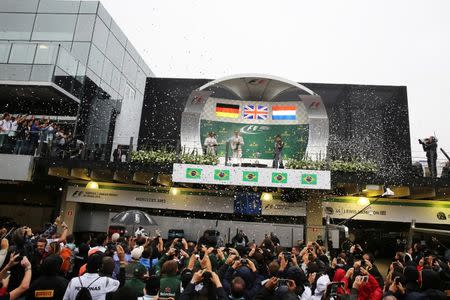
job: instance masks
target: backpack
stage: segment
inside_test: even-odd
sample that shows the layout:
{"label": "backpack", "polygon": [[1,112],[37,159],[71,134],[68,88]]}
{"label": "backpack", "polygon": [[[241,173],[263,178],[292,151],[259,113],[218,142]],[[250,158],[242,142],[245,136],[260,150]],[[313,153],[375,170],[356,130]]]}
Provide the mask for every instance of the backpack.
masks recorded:
{"label": "backpack", "polygon": [[90,286],[102,276],[99,276],[94,280],[86,287],[85,288],[82,284],[81,278],[79,277],[78,277],[81,287],[75,298],[75,300],[92,300],[92,296],[89,289]]}
{"label": "backpack", "polygon": [[60,252],[60,256],[63,262],[62,262],[60,270],[65,274],[71,271],[72,263],[72,252],[69,248],[65,247]]}

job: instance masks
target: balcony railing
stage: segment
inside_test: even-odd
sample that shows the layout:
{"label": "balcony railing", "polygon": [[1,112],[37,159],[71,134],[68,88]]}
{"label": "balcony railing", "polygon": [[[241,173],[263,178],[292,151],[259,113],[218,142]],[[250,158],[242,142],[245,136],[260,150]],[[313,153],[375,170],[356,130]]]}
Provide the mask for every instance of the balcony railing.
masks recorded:
{"label": "balcony railing", "polygon": [[0,81],[29,82],[49,82],[54,83],[61,87],[68,92],[77,97],[80,89],[84,82],[87,67],[78,60],[67,50],[59,44],[52,43],[30,42],[0,42]]}

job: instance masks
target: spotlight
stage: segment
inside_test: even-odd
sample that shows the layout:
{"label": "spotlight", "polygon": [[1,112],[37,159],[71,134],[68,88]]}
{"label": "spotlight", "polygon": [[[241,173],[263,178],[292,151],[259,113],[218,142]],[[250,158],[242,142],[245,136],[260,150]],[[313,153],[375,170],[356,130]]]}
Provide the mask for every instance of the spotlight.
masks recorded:
{"label": "spotlight", "polygon": [[369,205],[370,203],[369,199],[365,197],[359,197],[357,203],[360,205]]}
{"label": "spotlight", "polygon": [[99,189],[99,186],[97,182],[93,181],[89,181],[86,186],[87,189]]}
{"label": "spotlight", "polygon": [[181,191],[177,188],[173,187],[171,187],[169,191],[169,194],[175,196],[179,194],[180,192]]}
{"label": "spotlight", "polygon": [[261,200],[265,201],[269,201],[273,200],[273,196],[272,193],[270,193],[264,192],[263,194],[262,192],[261,199]]}

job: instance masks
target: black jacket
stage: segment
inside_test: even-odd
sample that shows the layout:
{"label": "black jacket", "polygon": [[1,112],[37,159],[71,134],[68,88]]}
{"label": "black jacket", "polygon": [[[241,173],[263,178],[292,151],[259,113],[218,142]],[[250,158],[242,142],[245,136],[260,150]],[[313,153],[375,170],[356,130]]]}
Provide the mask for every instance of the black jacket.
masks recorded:
{"label": "black jacket", "polygon": [[51,299],[55,300],[62,299],[66,290],[68,284],[68,280],[60,276],[42,276],[37,279],[31,284],[26,297],[27,300],[42,299],[44,295],[48,295],[52,294],[54,297],[49,297],[44,299]]}

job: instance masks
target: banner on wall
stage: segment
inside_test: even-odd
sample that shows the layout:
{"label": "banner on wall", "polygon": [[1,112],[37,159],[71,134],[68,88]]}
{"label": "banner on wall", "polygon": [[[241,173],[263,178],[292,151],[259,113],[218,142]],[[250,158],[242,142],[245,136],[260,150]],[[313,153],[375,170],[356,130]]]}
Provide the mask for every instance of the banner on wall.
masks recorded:
{"label": "banner on wall", "polygon": [[116,187],[107,188],[103,188],[96,190],[70,186],[68,188],[66,201],[73,202],[88,203],[134,207],[162,209],[205,212],[234,213],[234,197],[222,197],[206,195],[198,195],[186,194],[172,195],[166,192],[152,192],[124,189],[120,189]]}
{"label": "banner on wall", "polygon": [[[401,222],[410,223],[414,218],[417,223],[440,224],[450,224],[450,202],[444,201],[420,200],[406,200],[396,199],[394,200],[379,200],[354,218],[355,220],[384,221]],[[324,216],[329,216],[333,218],[345,219],[351,217],[357,213],[367,205],[362,205],[358,204],[358,198],[352,197],[345,197],[341,198],[335,198],[325,199],[322,203],[324,212]]]}
{"label": "banner on wall", "polygon": [[330,189],[331,183],[330,171],[300,170],[265,168],[237,167],[202,165],[180,164],[174,164],[172,178],[173,182],[208,184],[247,186],[275,187],[284,188],[317,189]]}
{"label": "banner on wall", "polygon": [[287,202],[273,199],[269,201],[262,201],[262,215],[286,216],[306,216],[306,202]]}

